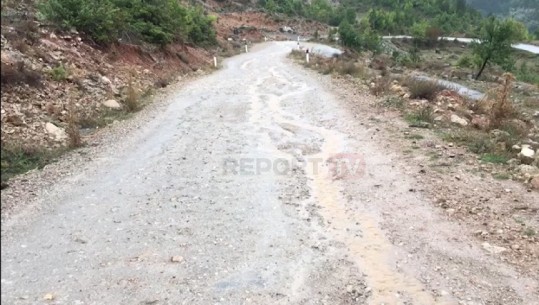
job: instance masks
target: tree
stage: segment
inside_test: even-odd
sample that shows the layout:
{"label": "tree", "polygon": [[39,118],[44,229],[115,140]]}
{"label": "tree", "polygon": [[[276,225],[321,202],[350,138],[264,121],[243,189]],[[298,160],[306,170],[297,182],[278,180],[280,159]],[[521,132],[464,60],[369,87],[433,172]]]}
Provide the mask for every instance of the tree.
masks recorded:
{"label": "tree", "polygon": [[511,19],[501,20],[494,17],[488,17],[483,23],[480,32],[479,42],[473,43],[473,52],[481,61],[478,72],[475,77],[476,80],[480,78],[484,70],[489,64],[494,63],[505,67],[512,59],[512,44],[526,38],[527,34],[525,28],[522,24]]}

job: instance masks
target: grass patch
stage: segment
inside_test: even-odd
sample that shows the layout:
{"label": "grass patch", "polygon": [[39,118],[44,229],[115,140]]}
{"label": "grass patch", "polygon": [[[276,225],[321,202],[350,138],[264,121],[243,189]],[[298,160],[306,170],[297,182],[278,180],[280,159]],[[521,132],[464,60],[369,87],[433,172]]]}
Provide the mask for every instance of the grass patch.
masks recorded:
{"label": "grass patch", "polygon": [[65,149],[51,150],[39,149],[28,146],[24,147],[20,146],[7,147],[5,144],[1,151],[1,181],[5,182],[14,176],[35,169],[40,169],[52,162],[56,161],[57,158],[67,150]]}
{"label": "grass patch", "polygon": [[384,107],[390,108],[403,109],[405,105],[405,101],[404,99],[400,97],[390,96],[380,103]]}
{"label": "grass patch", "polygon": [[410,134],[405,137],[406,139],[419,140],[424,139],[424,136],[423,136],[419,134]]}
{"label": "grass patch", "polygon": [[494,153],[486,153],[481,156],[481,161],[488,163],[499,164],[506,164],[506,162],[510,159],[507,155]]}
{"label": "grass patch", "polygon": [[427,106],[428,107],[423,107],[412,112],[407,113],[405,116],[405,120],[409,123],[413,125],[419,125],[422,123],[431,123],[435,120],[434,119],[433,111],[431,107]]}
{"label": "grass patch", "polygon": [[467,146],[470,151],[477,154],[492,153],[495,149],[495,145],[491,139],[488,134],[482,133],[478,131],[466,130],[459,130],[443,134],[442,137],[445,141],[449,142],[453,142],[459,144]]}
{"label": "grass patch", "polygon": [[498,173],[493,175],[493,178],[497,180],[509,180],[511,178],[509,174],[505,173]]}
{"label": "grass patch", "polygon": [[528,226],[525,230],[524,228],[523,234],[528,237],[532,237],[536,235],[537,233],[533,228],[529,227]]}

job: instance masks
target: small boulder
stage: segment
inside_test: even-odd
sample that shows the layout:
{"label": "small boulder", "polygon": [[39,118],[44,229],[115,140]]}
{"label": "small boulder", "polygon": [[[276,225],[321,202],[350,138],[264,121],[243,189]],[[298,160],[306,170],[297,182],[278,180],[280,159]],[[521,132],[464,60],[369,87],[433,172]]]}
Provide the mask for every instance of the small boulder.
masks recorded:
{"label": "small boulder", "polygon": [[474,127],[481,130],[487,130],[490,124],[490,120],[484,116],[474,116],[471,122]]}
{"label": "small boulder", "polygon": [[101,81],[105,84],[111,85],[112,84],[111,80],[107,77],[105,76],[101,76]]}
{"label": "small boulder", "polygon": [[54,139],[57,141],[62,141],[67,138],[67,135],[64,129],[57,126],[49,122],[48,121],[45,125],[45,129],[47,133],[54,136]]}
{"label": "small boulder", "polygon": [[390,90],[394,93],[399,95],[400,96],[404,95],[406,93],[405,89],[401,86],[397,84],[393,84],[390,88]]}
{"label": "small boulder", "polygon": [[171,262],[178,263],[183,262],[184,258],[181,256],[172,256],[170,259]]}
{"label": "small boulder", "polygon": [[534,161],[535,152],[534,151],[529,145],[522,145],[522,147],[521,151],[518,155],[518,157],[523,164],[532,164]]}
{"label": "small boulder", "polygon": [[538,176],[533,177],[530,181],[531,188],[537,190],[539,190],[539,175],[536,175]]}
{"label": "small boulder", "polygon": [[102,103],[104,106],[113,109],[120,109],[122,106],[115,100],[111,99],[103,102]]}
{"label": "small boulder", "polygon": [[499,254],[507,251],[507,249],[503,247],[492,245],[487,242],[484,242],[482,245],[483,249],[492,254]]}
{"label": "small boulder", "polygon": [[468,121],[466,119],[462,118],[455,114],[452,114],[450,119],[452,123],[457,124],[464,127],[468,125]]}
{"label": "small boulder", "polygon": [[536,167],[531,165],[521,164],[518,168],[520,173],[525,175],[527,174],[531,176],[535,175],[539,175],[539,168]]}

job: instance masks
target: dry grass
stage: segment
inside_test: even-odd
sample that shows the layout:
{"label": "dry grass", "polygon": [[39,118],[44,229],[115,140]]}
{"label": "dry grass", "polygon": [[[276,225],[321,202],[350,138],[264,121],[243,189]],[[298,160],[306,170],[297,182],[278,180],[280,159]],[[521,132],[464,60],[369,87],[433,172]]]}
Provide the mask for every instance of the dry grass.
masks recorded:
{"label": "dry grass", "polygon": [[422,107],[406,114],[405,118],[410,124],[427,123],[433,123],[434,121],[434,113],[432,107],[428,106],[424,107]]}
{"label": "dry grass", "polygon": [[491,129],[496,128],[502,125],[505,120],[514,117],[516,112],[512,103],[509,98],[514,80],[514,76],[510,73],[505,73],[503,76],[503,83],[497,91],[493,102],[490,110],[488,114],[490,119]]}
{"label": "dry grass", "polygon": [[124,101],[124,104],[129,112],[134,112],[139,110],[141,106],[139,100],[139,96],[135,88],[134,88],[132,80],[130,80],[128,86],[127,85],[126,97]]}
{"label": "dry grass", "polygon": [[335,64],[335,71],[340,74],[355,76],[363,78],[364,76],[365,78],[366,72],[365,67],[352,61],[341,61],[337,60]]}
{"label": "dry grass", "polygon": [[405,81],[405,85],[409,88],[410,92],[410,98],[415,99],[426,99],[432,102],[436,98],[437,94],[446,88],[442,85],[440,83],[428,80],[424,80],[415,78],[409,78]]}
{"label": "dry grass", "polygon": [[343,75],[349,75],[360,78],[364,79],[368,77],[368,72],[366,67],[361,64],[356,62],[355,58],[346,58],[340,57],[326,58],[318,56],[311,54],[309,63],[305,63],[305,55],[304,51],[298,50],[292,50],[290,56],[293,58],[303,61],[305,66],[316,70],[324,74],[330,74],[335,73]]}
{"label": "dry grass", "polygon": [[373,84],[371,84],[370,89],[370,93],[378,97],[381,96],[386,95],[390,88],[391,82],[390,78],[386,76],[382,76],[374,80]]}
{"label": "dry grass", "polygon": [[77,148],[82,146],[83,144],[80,133],[79,126],[79,117],[72,103],[71,103],[68,110],[67,123],[66,132],[68,136],[68,141],[69,139],[68,146],[71,148]]}
{"label": "dry grass", "polygon": [[171,82],[171,77],[160,77],[155,81],[154,86],[157,88],[164,88],[168,86]]}

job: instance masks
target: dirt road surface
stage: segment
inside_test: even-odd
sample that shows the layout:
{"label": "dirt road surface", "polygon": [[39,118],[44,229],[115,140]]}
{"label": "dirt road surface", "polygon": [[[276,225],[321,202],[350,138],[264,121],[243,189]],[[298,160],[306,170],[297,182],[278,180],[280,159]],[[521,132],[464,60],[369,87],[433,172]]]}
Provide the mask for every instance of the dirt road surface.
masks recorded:
{"label": "dirt road surface", "polygon": [[421,194],[413,191],[416,181],[386,148],[342,106],[342,102],[313,74],[292,63],[286,56],[296,42],[272,42],[256,46],[249,52],[225,61],[221,70],[191,82],[171,95],[166,103],[153,111],[151,119],[121,136],[108,147],[96,153],[89,162],[42,192],[39,198],[4,221],[2,243],[2,304],[392,304],[428,305],[433,304],[538,304],[537,278],[523,276],[461,233],[462,228],[438,214]]}

